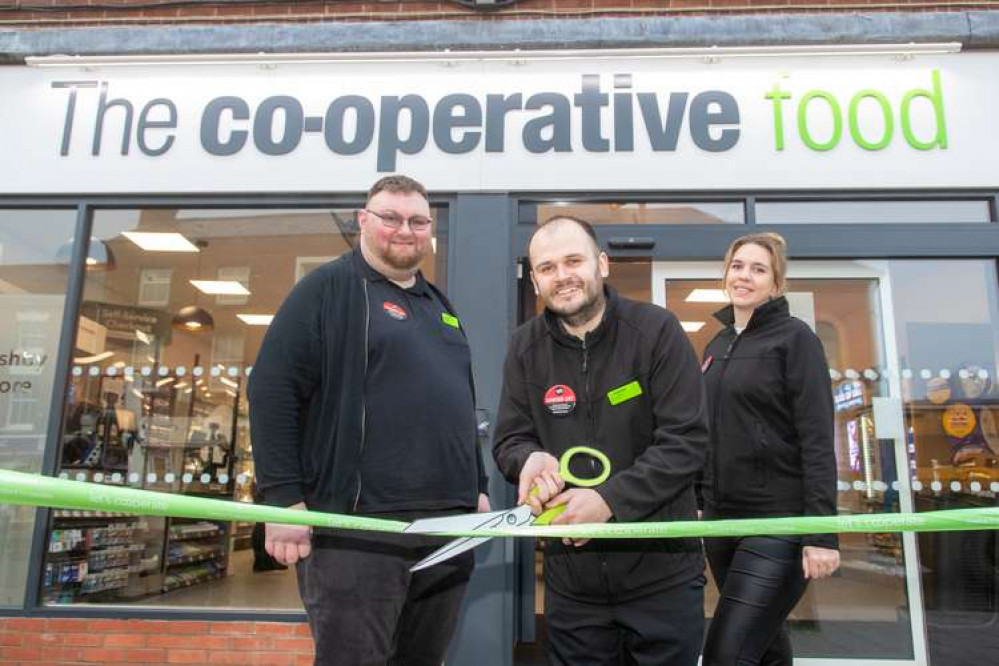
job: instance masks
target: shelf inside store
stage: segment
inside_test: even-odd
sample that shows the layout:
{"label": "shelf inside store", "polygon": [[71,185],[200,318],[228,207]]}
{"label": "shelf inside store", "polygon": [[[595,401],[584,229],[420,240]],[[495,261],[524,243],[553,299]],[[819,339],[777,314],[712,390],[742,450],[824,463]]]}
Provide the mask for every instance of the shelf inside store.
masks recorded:
{"label": "shelf inside store", "polygon": [[213,538],[223,534],[223,530],[217,523],[202,522],[186,525],[171,525],[169,537],[171,542],[199,539]]}
{"label": "shelf inside store", "polygon": [[217,568],[210,563],[203,563],[194,565],[189,569],[182,569],[169,573],[165,578],[162,590],[166,592],[181,588],[200,584],[221,578],[225,576],[225,572]]}
{"label": "shelf inside store", "polygon": [[167,564],[168,568],[183,565],[193,564],[203,562],[224,558],[225,553],[218,550],[212,550],[204,552],[185,555],[171,556]]}

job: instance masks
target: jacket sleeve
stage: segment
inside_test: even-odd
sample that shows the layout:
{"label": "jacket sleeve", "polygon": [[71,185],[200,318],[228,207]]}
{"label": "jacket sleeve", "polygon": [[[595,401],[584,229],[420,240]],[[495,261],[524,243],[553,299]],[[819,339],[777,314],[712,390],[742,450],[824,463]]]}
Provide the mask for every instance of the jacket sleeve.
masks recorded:
{"label": "jacket sleeve", "polygon": [[518,483],[520,471],[531,453],[543,450],[532,419],[526,382],[522,362],[515,352],[515,343],[511,342],[505,359],[501,394],[497,417],[497,425],[494,433],[493,456],[501,473],[511,483]]}
{"label": "jacket sleeve", "polygon": [[[828,367],[820,340],[811,330],[803,326],[795,337],[791,339],[786,360],[786,380],[794,427],[799,441],[803,471],[804,511],[805,516],[823,516],[836,515],[837,472],[834,445],[834,422],[832,398]],[[838,537],[834,534],[805,535],[803,544],[838,549]]]}
{"label": "jacket sleeve", "polygon": [[279,309],[267,330],[249,380],[248,393],[256,479],[265,504],[275,506],[290,506],[304,500],[301,454],[303,427],[301,416],[318,384],[321,361],[320,324],[323,279],[330,279],[323,271],[315,271],[296,285]]}
{"label": "jacket sleeve", "polygon": [[708,438],[704,388],[699,366],[692,348],[677,319],[671,315],[663,324],[654,347],[648,389],[654,416],[655,428],[652,441],[636,459],[631,467],[614,475],[597,490],[607,503],[618,521],[632,522],[646,519],[694,483],[703,465]]}

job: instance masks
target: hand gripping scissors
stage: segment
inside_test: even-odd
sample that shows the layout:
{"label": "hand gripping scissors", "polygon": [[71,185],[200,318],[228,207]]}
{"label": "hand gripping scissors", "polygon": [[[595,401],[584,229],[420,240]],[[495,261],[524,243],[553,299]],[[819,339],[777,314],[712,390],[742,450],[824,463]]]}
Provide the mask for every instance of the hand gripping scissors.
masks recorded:
{"label": "hand gripping scissors", "polygon": [[[546,525],[567,509],[565,505],[560,505],[547,510],[535,518],[529,504],[523,504],[513,509],[416,520],[402,531],[409,533],[434,534],[454,532],[473,532],[477,530],[532,525]],[[559,458],[559,473],[566,482],[578,487],[595,487],[604,482],[610,475],[611,467],[609,459],[603,452],[589,447],[579,446],[567,449]],[[434,565],[456,556],[488,541],[494,537],[461,537],[451,541],[411,567],[414,572]],[[569,471],[570,459],[579,454],[589,455],[598,461],[602,468],[600,474],[593,478],[578,478]],[[538,494],[539,489],[536,485],[531,491],[532,496]]]}

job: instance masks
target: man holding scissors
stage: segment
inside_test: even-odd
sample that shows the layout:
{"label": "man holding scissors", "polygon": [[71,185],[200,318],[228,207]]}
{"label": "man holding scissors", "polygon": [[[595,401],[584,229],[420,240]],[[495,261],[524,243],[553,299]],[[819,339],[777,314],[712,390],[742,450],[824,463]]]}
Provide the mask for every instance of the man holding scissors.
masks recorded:
{"label": "man holding scissors", "polygon": [[[359,216],[360,247],[310,273],[290,292],[267,331],[249,383],[254,460],[258,484],[267,505],[408,520],[489,510],[484,472],[477,438],[469,348],[458,318],[442,293],[425,280],[418,267],[431,249],[432,223],[426,192],[421,184],[404,176],[388,176],[375,183]],[[409,568],[446,539],[372,532],[322,531],[297,526],[266,524],[266,550],[281,564],[297,564],[298,582],[316,646],[316,664],[439,666],[456,626],[461,600],[475,560],[470,552],[415,574]]]}
{"label": "man holding scissors", "polygon": [[[609,275],[609,262],[588,222],[570,217],[555,217],[537,228],[528,246],[532,281],[546,311],[517,329],[509,346],[494,443],[494,458],[507,479],[518,485],[518,503],[530,503],[536,513],[560,504],[566,507],[552,524],[686,520],[696,520],[694,481],[701,468],[708,437],[703,388],[696,357],[676,317],[664,309],[618,296],[603,280]],[[555,665],[579,666],[630,663],[645,666],[695,666],[703,636],[703,558],[698,539],[644,540],[546,540],[545,545],[545,609],[550,660]],[[599,450],[606,459],[575,454],[568,462],[572,479],[597,478],[609,463],[610,477],[595,487],[566,487],[559,460],[568,449],[581,446]]]}

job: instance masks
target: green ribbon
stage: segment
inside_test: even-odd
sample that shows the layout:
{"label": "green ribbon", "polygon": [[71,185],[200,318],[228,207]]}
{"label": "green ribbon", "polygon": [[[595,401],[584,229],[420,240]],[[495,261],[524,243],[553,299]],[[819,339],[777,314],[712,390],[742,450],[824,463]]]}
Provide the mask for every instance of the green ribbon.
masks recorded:
{"label": "green ribbon", "polygon": [[[96,483],[73,481],[0,469],[0,503],[61,509],[120,512],[138,515],[165,516],[230,521],[282,523],[317,527],[388,532],[402,532],[408,524],[404,522],[264,506],[246,503],[143,490]],[[726,520],[535,526],[478,530],[473,532],[447,532],[446,536],[502,537],[643,538],[714,537],[765,535],[798,535],[828,533],[959,531],[999,529],[999,506],[924,512],[916,514],[906,513]]]}

